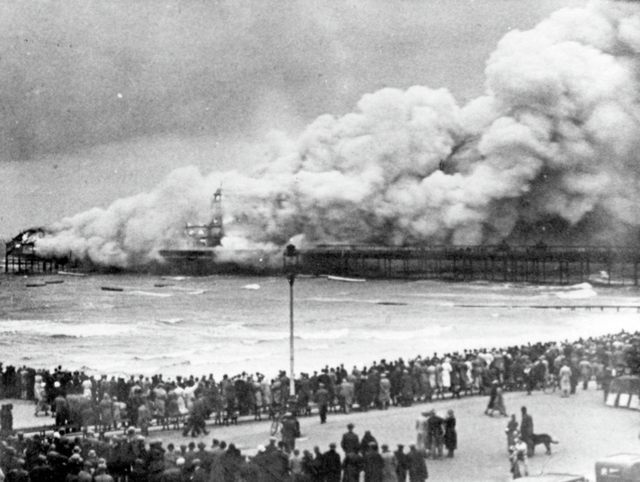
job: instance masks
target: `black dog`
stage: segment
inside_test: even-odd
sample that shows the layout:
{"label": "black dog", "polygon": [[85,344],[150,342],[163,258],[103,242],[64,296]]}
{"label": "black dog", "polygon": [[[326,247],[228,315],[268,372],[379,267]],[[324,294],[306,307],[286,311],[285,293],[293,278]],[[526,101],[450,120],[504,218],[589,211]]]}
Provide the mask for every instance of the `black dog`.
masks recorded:
{"label": "black dog", "polygon": [[546,447],[546,454],[549,455],[551,454],[551,444],[558,444],[559,442],[553,439],[551,435],[545,434],[533,434],[532,440],[534,451],[536,446],[541,444]]}

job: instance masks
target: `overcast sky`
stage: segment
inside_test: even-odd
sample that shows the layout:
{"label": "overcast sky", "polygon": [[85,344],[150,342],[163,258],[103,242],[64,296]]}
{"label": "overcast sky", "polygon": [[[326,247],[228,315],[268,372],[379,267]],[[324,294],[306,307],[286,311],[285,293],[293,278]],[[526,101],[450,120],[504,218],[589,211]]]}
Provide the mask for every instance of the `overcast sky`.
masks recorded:
{"label": "overcast sky", "polygon": [[294,134],[322,113],[341,115],[352,110],[361,95],[386,87],[408,88],[413,85],[448,88],[462,104],[483,93],[484,63],[500,38],[512,28],[528,29],[559,6],[584,4],[578,1],[504,0],[165,0],[67,0],[63,1],[24,0],[0,3],[0,185],[4,200],[0,213],[0,235],[7,237],[24,228],[39,225],[152,188],[173,168],[194,164],[204,171],[249,167],[257,160],[261,141],[272,128]]}

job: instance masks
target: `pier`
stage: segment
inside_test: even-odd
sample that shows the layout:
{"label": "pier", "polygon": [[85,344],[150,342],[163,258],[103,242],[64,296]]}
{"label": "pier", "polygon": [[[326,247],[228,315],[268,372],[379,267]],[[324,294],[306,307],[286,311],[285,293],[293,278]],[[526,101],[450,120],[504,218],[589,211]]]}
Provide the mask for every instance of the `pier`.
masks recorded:
{"label": "pier", "polygon": [[413,278],[458,281],[526,282],[537,284],[570,284],[595,281],[601,284],[638,286],[639,278],[640,250],[627,247],[601,247],[549,246],[539,243],[534,246],[513,246],[503,243],[499,245],[485,246],[382,247],[355,245],[322,245],[309,249],[298,250],[299,271],[311,274],[326,274],[364,278]]}

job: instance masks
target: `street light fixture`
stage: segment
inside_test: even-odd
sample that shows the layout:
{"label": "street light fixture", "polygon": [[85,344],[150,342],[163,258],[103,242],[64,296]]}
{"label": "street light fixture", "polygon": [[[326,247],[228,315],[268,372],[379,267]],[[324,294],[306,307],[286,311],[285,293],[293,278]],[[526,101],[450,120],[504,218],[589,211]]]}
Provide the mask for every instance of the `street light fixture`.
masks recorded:
{"label": "street light fixture", "polygon": [[295,397],[295,382],[294,359],[294,293],[293,289],[298,265],[298,253],[296,248],[292,243],[286,246],[284,254],[284,272],[289,283],[290,299],[290,364],[289,387],[289,395],[291,400],[293,401]]}

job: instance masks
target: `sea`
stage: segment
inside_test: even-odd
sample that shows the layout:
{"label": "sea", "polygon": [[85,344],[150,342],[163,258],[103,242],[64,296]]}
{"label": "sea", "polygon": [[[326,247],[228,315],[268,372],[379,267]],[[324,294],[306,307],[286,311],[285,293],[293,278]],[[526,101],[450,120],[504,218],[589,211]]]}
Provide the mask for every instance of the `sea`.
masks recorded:
{"label": "sea", "polygon": [[544,286],[487,282],[456,283],[432,281],[374,280],[343,281],[320,277],[299,277],[291,288],[284,277],[211,276],[207,277],[162,277],[139,275],[100,275],[70,276],[59,274],[26,277],[13,275],[0,276],[0,361],[7,365],[52,369],[57,366],[96,375],[118,376],[163,374],[167,379],[177,376],[215,376],[260,373],[272,378],[281,370],[289,371],[291,314],[293,310],[294,373],[318,371],[327,366],[363,367],[380,360],[411,359],[481,348],[491,349],[537,342],[572,340],[640,328],[640,289],[632,286],[616,287],[582,284],[574,286]]}

